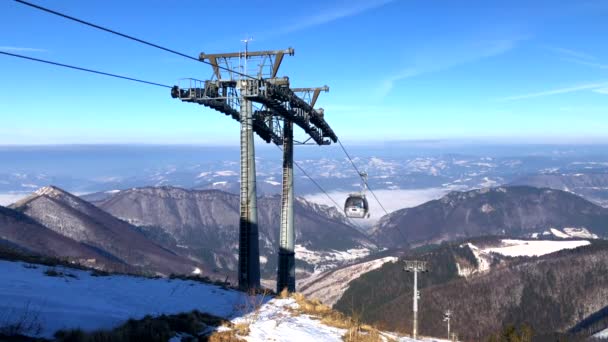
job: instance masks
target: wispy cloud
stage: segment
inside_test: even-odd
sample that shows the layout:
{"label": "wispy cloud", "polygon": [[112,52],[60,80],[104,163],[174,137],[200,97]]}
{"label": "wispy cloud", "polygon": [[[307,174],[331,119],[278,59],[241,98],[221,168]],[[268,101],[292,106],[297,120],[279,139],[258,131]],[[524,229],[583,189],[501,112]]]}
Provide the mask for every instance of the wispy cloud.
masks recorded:
{"label": "wispy cloud", "polygon": [[581,84],[574,86],[548,90],[520,95],[505,97],[497,100],[502,101],[510,101],[527,99],[555,95],[576,92],[580,91],[589,90],[600,93],[604,93],[604,91],[608,91],[608,82],[598,82],[592,83]]}
{"label": "wispy cloud", "polygon": [[604,88],[594,89],[593,91],[597,93],[604,94],[608,94],[608,87]]}
{"label": "wispy cloud", "polygon": [[592,55],[583,52],[565,48],[549,47],[545,47],[555,53],[556,53],[560,56],[562,60],[569,62],[587,66],[596,68],[601,69],[608,69],[608,64],[604,64],[600,62],[597,62],[598,58]]}
{"label": "wispy cloud", "polygon": [[592,67],[602,69],[608,69],[608,64],[604,64],[600,63],[586,61],[582,60],[574,59],[564,59],[567,61],[575,63]]}
{"label": "wispy cloud", "polygon": [[586,60],[594,60],[598,59],[596,57],[586,53],[566,48],[558,47],[554,47],[546,46],[547,49],[563,56],[567,56],[571,58],[573,57],[574,58]]}
{"label": "wispy cloud", "polygon": [[438,44],[436,50],[429,52],[423,52],[418,57],[418,61],[412,65],[400,70],[394,74],[385,78],[378,89],[379,96],[385,96],[392,90],[396,83],[405,79],[423,74],[441,71],[454,67],[474,62],[503,54],[515,48],[517,44],[526,38],[514,38],[512,39],[500,39],[476,41],[475,43],[468,42],[457,45],[451,44]]}
{"label": "wispy cloud", "polygon": [[381,0],[363,1],[359,0],[357,1],[349,1],[345,2],[348,6],[330,9],[330,10],[317,14],[311,16],[303,17],[299,19],[296,18],[294,23],[288,26],[269,32],[263,33],[256,35],[258,40],[281,35],[287,34],[325,24],[341,19],[358,15],[373,9],[381,7],[397,0]]}
{"label": "wispy cloud", "polygon": [[46,52],[49,50],[37,48],[24,47],[6,46],[0,46],[0,50],[2,51],[11,52]]}

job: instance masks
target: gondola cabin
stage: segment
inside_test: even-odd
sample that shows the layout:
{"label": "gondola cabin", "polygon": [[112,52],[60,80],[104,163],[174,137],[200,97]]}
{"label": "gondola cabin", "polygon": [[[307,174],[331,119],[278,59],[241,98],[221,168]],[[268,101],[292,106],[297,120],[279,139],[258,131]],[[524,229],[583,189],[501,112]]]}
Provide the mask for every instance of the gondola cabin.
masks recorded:
{"label": "gondola cabin", "polygon": [[350,194],[345,203],[344,211],[346,216],[350,218],[364,218],[369,217],[369,207],[368,202],[364,194]]}

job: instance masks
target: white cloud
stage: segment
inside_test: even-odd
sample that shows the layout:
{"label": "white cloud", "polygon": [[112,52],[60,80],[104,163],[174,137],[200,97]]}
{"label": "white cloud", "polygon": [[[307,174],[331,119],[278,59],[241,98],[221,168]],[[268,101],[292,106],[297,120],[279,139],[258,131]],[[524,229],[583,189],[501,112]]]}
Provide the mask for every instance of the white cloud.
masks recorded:
{"label": "white cloud", "polygon": [[457,45],[451,44],[438,44],[432,52],[423,52],[417,56],[417,61],[412,65],[407,67],[384,79],[377,90],[379,96],[386,96],[393,88],[397,82],[412,77],[427,73],[436,72],[451,68],[457,66],[478,61],[483,59],[500,55],[513,49],[523,38],[516,38],[512,39],[500,39],[476,41],[475,43],[462,43]]}
{"label": "white cloud", "polygon": [[0,46],[0,50],[2,51],[11,52],[46,52],[49,51],[45,49],[33,48],[25,47],[5,46]]}
{"label": "white cloud", "polygon": [[513,96],[505,97],[498,100],[501,101],[510,101],[526,99],[548,96],[569,93],[581,91],[586,90],[592,90],[596,91],[601,90],[608,86],[608,82],[601,82],[599,83],[590,83],[567,87],[525,94]]}
{"label": "white cloud", "polygon": [[564,60],[578,64],[592,67],[602,69],[608,69],[608,64],[603,64],[595,62],[591,62],[583,60],[573,59],[564,59]]}
{"label": "white cloud", "polygon": [[19,193],[21,194],[15,193],[8,193],[6,194],[0,194],[0,205],[5,206],[9,205],[25,197],[30,194],[24,193]]}
{"label": "white cloud", "polygon": [[589,54],[583,52],[565,48],[555,47],[548,47],[546,48],[561,55],[572,57],[579,59],[592,60],[596,60],[596,57]]}
{"label": "white cloud", "polygon": [[597,58],[595,56],[582,52],[564,48],[546,47],[550,50],[562,56],[562,60],[569,62],[601,69],[608,69],[608,64],[604,64],[597,62]]}
{"label": "white cloud", "polygon": [[259,40],[272,36],[281,35],[290,33],[321,25],[326,24],[341,19],[350,17],[361,14],[365,12],[385,5],[396,0],[373,0],[371,1],[352,1],[346,2],[351,6],[336,8],[311,16],[300,18],[296,18],[294,23],[292,25],[258,35]]}
{"label": "white cloud", "polygon": [[608,94],[608,86],[607,88],[602,88],[592,90],[597,93],[604,94]]}

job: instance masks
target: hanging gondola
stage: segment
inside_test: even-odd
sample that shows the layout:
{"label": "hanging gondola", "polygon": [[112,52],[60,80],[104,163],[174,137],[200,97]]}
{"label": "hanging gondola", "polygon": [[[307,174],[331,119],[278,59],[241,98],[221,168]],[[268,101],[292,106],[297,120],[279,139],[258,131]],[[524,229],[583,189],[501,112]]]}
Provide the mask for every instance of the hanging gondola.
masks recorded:
{"label": "hanging gondola", "polygon": [[364,171],[363,173],[359,174],[363,181],[362,188],[361,192],[357,193],[351,193],[346,200],[344,208],[345,215],[350,218],[370,218],[369,205],[367,199],[365,195],[365,191],[367,187],[367,175]]}

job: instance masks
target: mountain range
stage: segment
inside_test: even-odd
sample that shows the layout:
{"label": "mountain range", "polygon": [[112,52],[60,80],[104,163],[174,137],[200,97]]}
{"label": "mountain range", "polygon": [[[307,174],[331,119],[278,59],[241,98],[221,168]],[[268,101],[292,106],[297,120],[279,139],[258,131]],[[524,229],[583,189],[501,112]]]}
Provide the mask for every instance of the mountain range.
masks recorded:
{"label": "mountain range", "polygon": [[485,188],[463,192],[451,192],[440,199],[431,201],[416,207],[398,210],[383,217],[373,229],[372,236],[379,245],[390,248],[395,248],[432,243],[485,235],[532,236],[545,233],[551,229],[577,228],[602,237],[608,236],[608,210],[571,193],[559,190],[521,186]]}
{"label": "mountain range", "polygon": [[[130,265],[145,272],[153,274],[160,273],[167,275],[174,273],[192,273],[202,265],[181,256],[155,243],[149,239],[135,227],[113,216],[91,204],[58,188],[50,186],[41,188],[26,198],[11,205],[10,208],[22,214],[18,217],[28,217],[24,221],[35,222],[40,231],[49,236],[54,236],[58,234],[64,238],[96,250],[98,254],[103,254],[105,258]],[[55,253],[64,253],[60,248]]]}
{"label": "mountain range", "polygon": [[[504,326],[521,326],[525,324],[531,327],[539,341],[557,332],[563,334],[574,332],[581,333],[581,326],[593,328],[583,332],[588,336],[608,327],[607,311],[608,301],[608,243],[602,240],[586,241],[517,241],[517,250],[526,256],[514,257],[513,240],[503,240],[493,237],[447,243],[406,253],[398,262],[388,263],[353,280],[334,307],[345,313],[357,313],[365,322],[377,324],[383,328],[395,329],[405,332],[411,331],[413,285],[413,275],[403,270],[403,260],[414,259],[426,261],[429,271],[419,275],[420,300],[419,305],[420,333],[437,336],[445,334],[446,325],[442,318],[446,310],[452,310],[452,328],[463,340],[481,340],[500,332]],[[537,257],[531,256],[547,246],[552,243],[558,251]],[[479,257],[482,250],[494,252],[485,254],[491,261]],[[474,268],[476,272],[470,273],[466,268]]]}
{"label": "mountain range", "polygon": [[[217,272],[235,272],[237,265],[239,211],[239,196],[216,190],[190,190],[173,187],[146,187],[115,192],[101,201],[94,202],[98,207],[119,218],[139,227],[148,237],[191,258],[211,265]],[[297,267],[299,272],[311,273],[315,268],[327,267],[331,264],[338,264],[348,259],[347,251],[356,250],[360,253],[368,254],[377,248],[376,244],[367,236],[350,225],[336,208],[315,204],[299,198],[294,203],[296,242],[299,250]],[[258,221],[260,241],[260,252],[263,276],[274,279],[277,265],[276,254],[279,236],[280,216],[280,195],[259,197],[258,202]]]}

